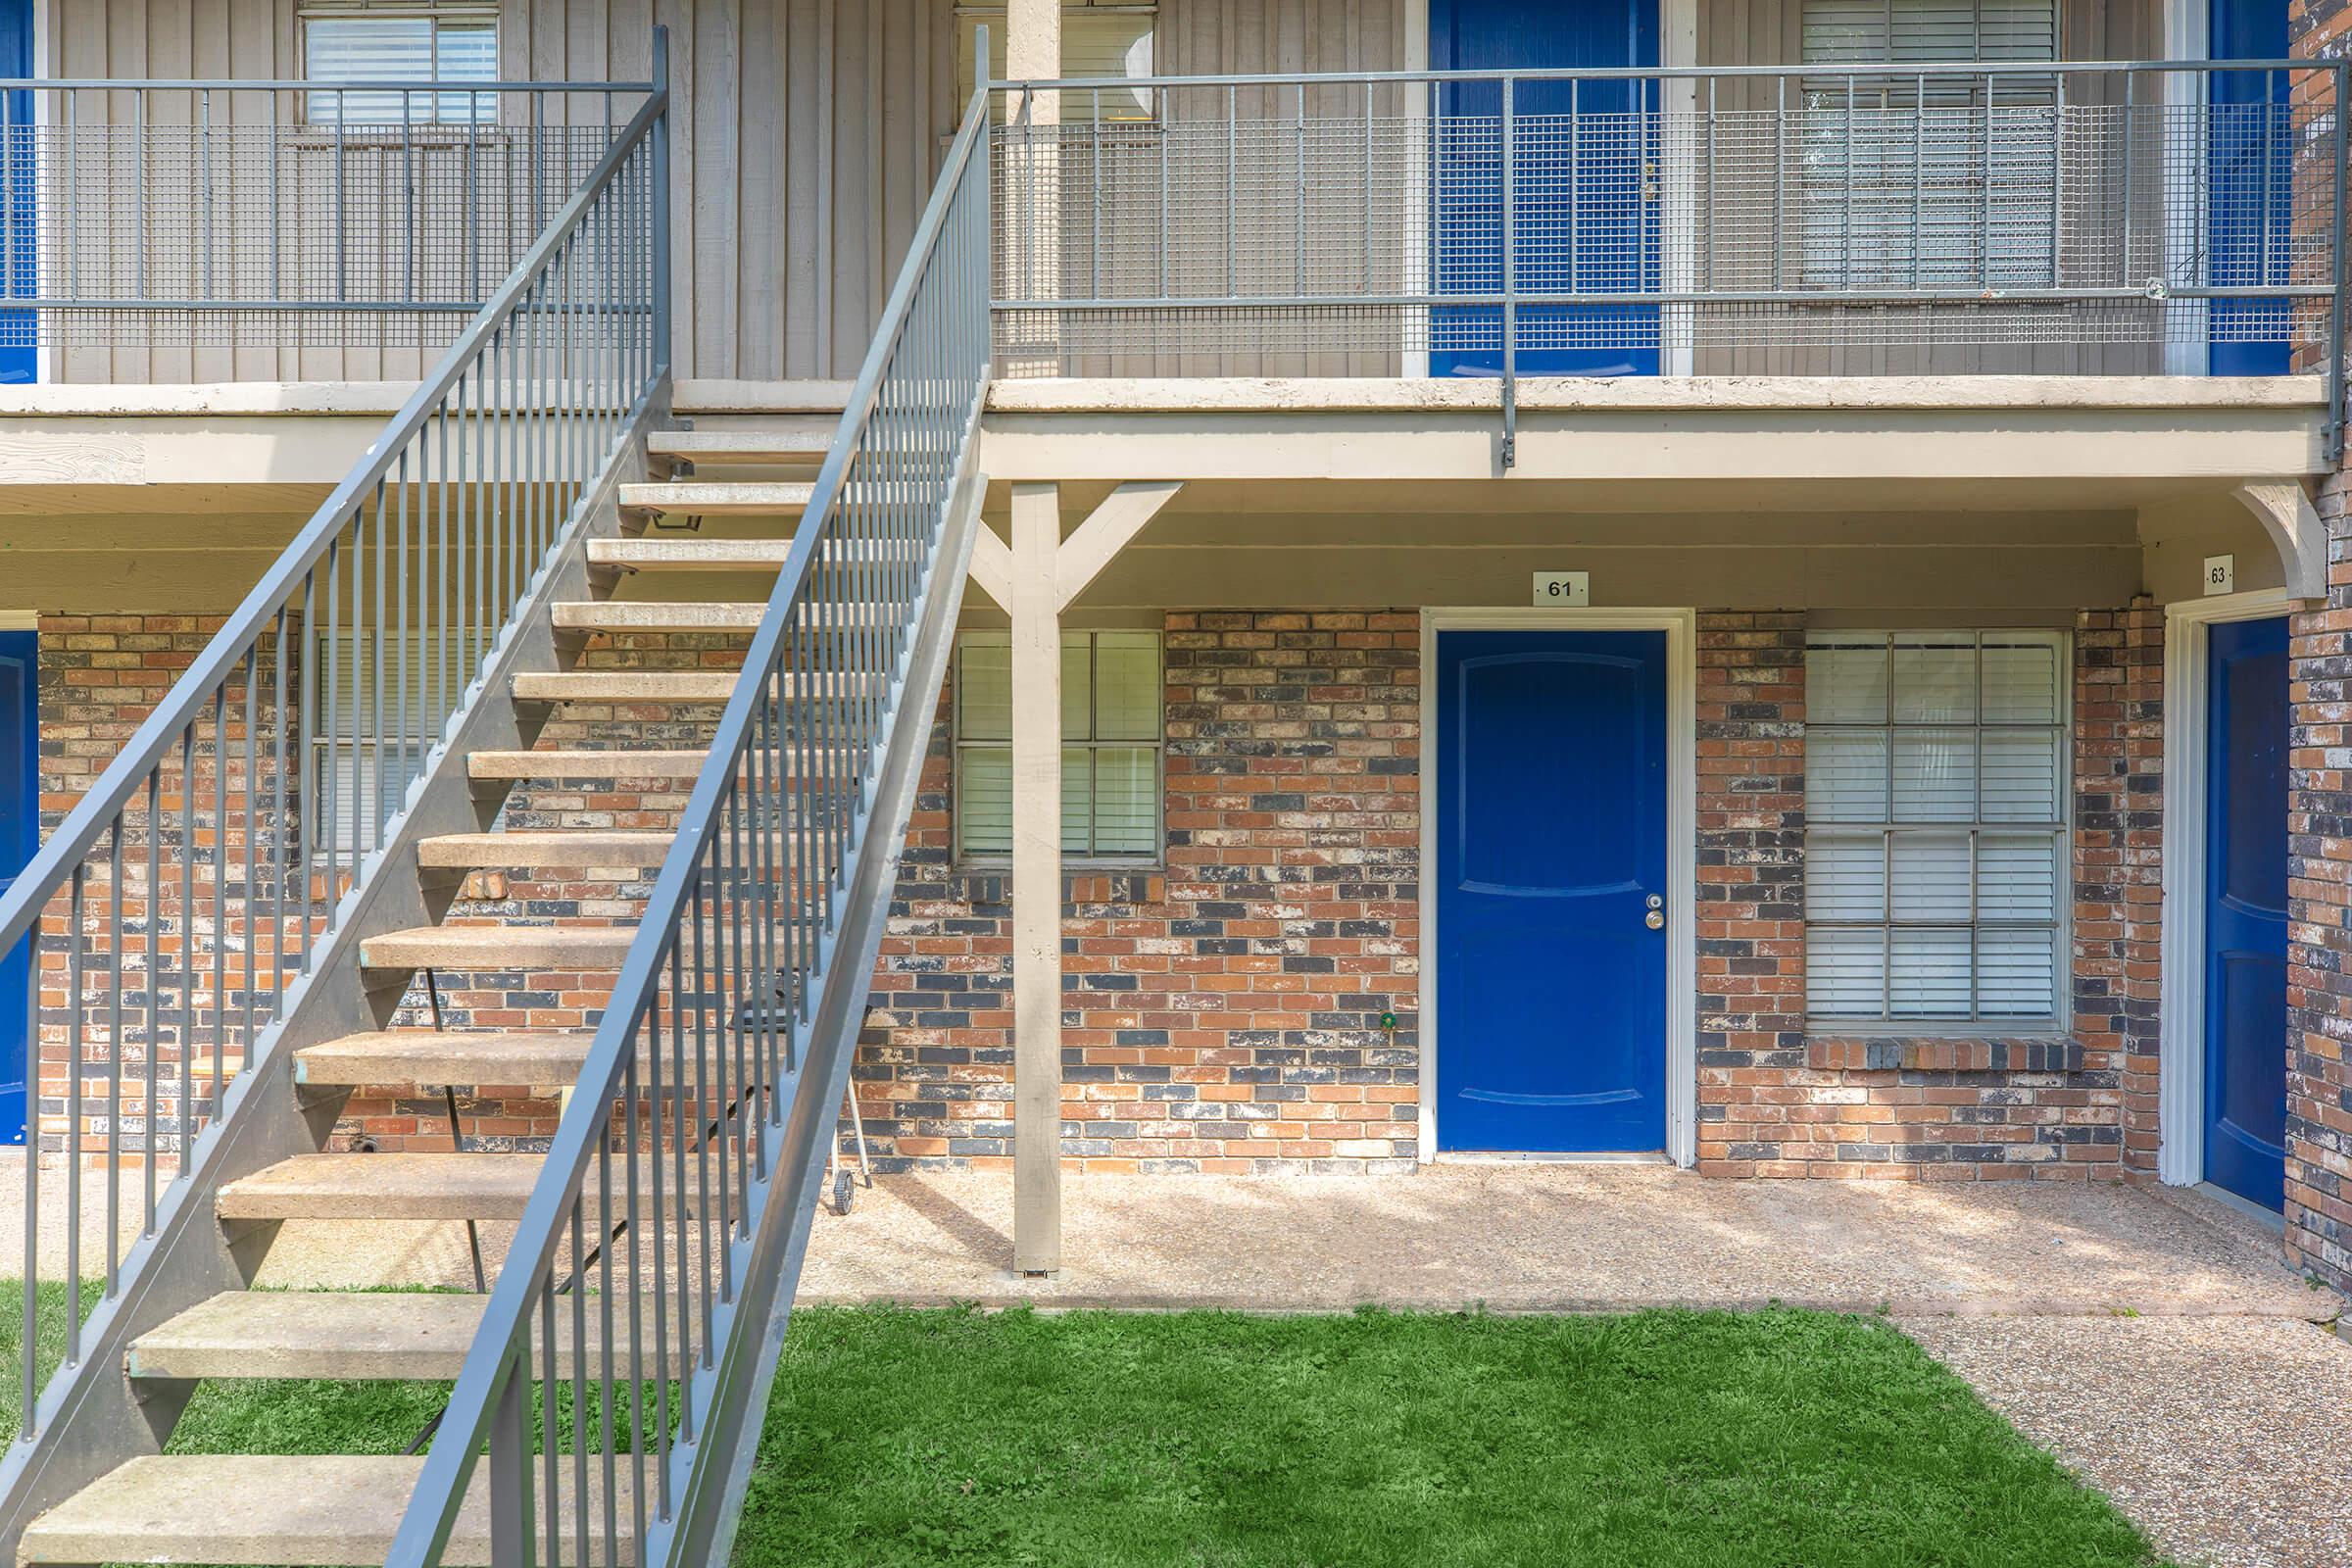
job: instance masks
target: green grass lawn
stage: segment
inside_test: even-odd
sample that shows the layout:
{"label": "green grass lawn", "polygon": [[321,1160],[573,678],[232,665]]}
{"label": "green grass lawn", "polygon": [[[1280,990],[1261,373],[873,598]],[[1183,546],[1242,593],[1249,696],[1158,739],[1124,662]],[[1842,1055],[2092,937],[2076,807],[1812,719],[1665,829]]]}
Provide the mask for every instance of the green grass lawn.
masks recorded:
{"label": "green grass lawn", "polygon": [[1563,1565],[1819,1568],[1846,1565],[2083,1568],[2151,1562],[2141,1536],[1888,1324],[1795,1310],[1541,1319],[1366,1313],[1344,1318],[812,1310],[795,1314],[738,1544],[738,1564],[1185,1565],[1205,1568]]}
{"label": "green grass lawn", "polygon": [[[1965,1386],[1884,1322],[1797,1311],[1543,1318],[1361,1313],[1350,1317],[808,1309],[794,1317],[735,1553],[741,1568],[983,1564],[1126,1568],[1378,1568],[1383,1565],[1875,1568],[2148,1568],[2156,1561],[2135,1529],[1978,1402]],[[175,1452],[399,1452],[442,1404],[444,1384],[267,1382],[206,1385],[173,1435]],[[0,1431],[18,1422],[17,1296],[0,1283]],[[60,1353],[63,1291],[44,1296],[42,1365]]]}

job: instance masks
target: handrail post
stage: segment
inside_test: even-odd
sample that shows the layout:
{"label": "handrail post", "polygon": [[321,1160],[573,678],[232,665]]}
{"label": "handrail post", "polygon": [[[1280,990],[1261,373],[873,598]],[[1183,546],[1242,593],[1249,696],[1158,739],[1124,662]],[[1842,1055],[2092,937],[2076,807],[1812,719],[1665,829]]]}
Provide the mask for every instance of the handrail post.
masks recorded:
{"label": "handrail post", "polygon": [[1501,83],[1501,270],[1502,290],[1501,418],[1500,466],[1506,471],[1515,465],[1516,416],[1516,364],[1515,184],[1513,163],[1514,120],[1514,78],[1505,76]]}
{"label": "handrail post", "polygon": [[[491,1522],[491,1562],[494,1568],[531,1568],[536,1528],[533,1485],[530,1472],[534,1454],[527,1392],[531,1385],[532,1365],[527,1323],[510,1348],[513,1359],[491,1414],[488,1452]],[[556,1440],[552,1424],[554,1409],[551,1397],[548,1408],[551,1423],[548,1440],[551,1449]]]}
{"label": "handrail post", "polygon": [[649,150],[653,168],[652,205],[653,330],[656,366],[665,370],[674,364],[672,349],[672,310],[669,114],[670,92],[669,40],[667,24],[657,24],[653,30],[652,78],[659,108],[650,127]]}

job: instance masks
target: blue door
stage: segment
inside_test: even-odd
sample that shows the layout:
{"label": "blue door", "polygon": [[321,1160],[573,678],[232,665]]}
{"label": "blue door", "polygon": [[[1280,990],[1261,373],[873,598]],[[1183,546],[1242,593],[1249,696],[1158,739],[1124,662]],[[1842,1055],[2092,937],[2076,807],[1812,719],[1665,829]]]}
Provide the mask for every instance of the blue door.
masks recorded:
{"label": "blue door", "polygon": [[2205,993],[2204,1173],[2206,1180],[2274,1210],[2282,1207],[2286,1051],[2288,670],[2286,622],[2283,617],[2215,624],[2210,631]]}
{"label": "blue door", "polygon": [[[34,201],[36,167],[31,92],[19,90],[0,93],[0,293],[13,300],[37,297],[37,231]],[[30,310],[0,308],[0,384],[30,383],[37,378],[37,316]],[[29,78],[33,75],[32,14],[34,0],[0,0],[0,77]]]}
{"label": "blue door", "polygon": [[[0,893],[5,893],[32,857],[38,842],[37,743],[35,698],[35,635],[29,632],[0,632]],[[0,958],[0,1144],[15,1145],[24,1142],[27,1103],[28,943],[22,943]]]}
{"label": "blue door", "polygon": [[[2215,287],[2281,287],[2291,282],[2292,131],[2287,76],[2281,72],[2215,72],[2210,85],[2208,282]],[[2212,374],[2284,374],[2289,369],[2288,308],[2284,300],[2214,300],[2208,308],[2209,369]],[[2210,0],[2210,57],[2216,60],[2276,60],[2289,55],[2286,0]]]}
{"label": "blue door", "polygon": [[[1512,102],[1514,281],[1520,293],[1650,293],[1660,286],[1659,208],[1656,189],[1659,89],[1655,80],[1519,81]],[[1655,67],[1658,59],[1657,0],[1431,0],[1431,62],[1437,71]],[[1497,293],[1502,287],[1501,87],[1495,82],[1456,82],[1442,87],[1434,158],[1435,293]],[[1655,306],[1549,306],[1520,307],[1518,370],[1526,374],[1652,375],[1659,371],[1658,314]],[[1468,306],[1433,311],[1431,362],[1434,375],[1494,375],[1502,366],[1500,307]]]}
{"label": "blue door", "polygon": [[1666,643],[1663,631],[1453,631],[1438,636],[1437,999],[1440,1047],[1438,1139],[1441,1150],[1586,1152],[1654,1151],[1664,1148],[1666,940],[1648,921],[1666,897]]}

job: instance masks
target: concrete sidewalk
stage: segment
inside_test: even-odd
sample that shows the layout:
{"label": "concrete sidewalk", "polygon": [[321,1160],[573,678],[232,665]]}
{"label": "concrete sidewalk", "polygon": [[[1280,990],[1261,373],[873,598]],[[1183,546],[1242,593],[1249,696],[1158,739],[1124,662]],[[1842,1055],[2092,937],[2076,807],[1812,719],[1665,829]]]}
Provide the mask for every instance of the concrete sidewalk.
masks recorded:
{"label": "concrete sidewalk", "polygon": [[1072,1176],[1065,1181],[1064,1272],[1048,1281],[1009,1274],[1011,1184],[1005,1173],[886,1176],[844,1217],[819,1214],[800,1289],[801,1301],[962,1301],[1136,1307],[1216,1306],[1252,1310],[1335,1310],[1366,1302],[1417,1307],[1539,1311],[1750,1305],[1772,1300],[1834,1309],[1922,1314],[2119,1313],[2333,1317],[2339,1298],[2312,1290],[2278,1261],[2277,1237],[2201,1197],[2105,1185],[1712,1181],[1660,1165],[1438,1165],[1404,1176],[1263,1178]]}

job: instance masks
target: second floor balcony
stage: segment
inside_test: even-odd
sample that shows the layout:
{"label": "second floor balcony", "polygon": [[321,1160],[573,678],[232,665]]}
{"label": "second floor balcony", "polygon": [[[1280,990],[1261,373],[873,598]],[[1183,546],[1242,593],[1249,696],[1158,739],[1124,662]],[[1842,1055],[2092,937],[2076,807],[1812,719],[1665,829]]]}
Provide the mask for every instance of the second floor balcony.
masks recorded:
{"label": "second floor balcony", "polygon": [[1006,88],[996,137],[999,351],[1005,376],[1254,375],[1468,377],[2108,375],[2276,376],[2324,371],[2340,340],[2339,200],[2346,171],[2332,65],[1879,65],[1027,82]]}

